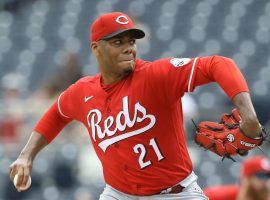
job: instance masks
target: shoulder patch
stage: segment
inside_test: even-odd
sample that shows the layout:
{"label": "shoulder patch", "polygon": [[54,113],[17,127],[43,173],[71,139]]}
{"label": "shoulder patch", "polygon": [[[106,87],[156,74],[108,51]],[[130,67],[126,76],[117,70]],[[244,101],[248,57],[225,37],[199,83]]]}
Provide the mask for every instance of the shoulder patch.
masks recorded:
{"label": "shoulder patch", "polygon": [[172,58],[170,61],[171,64],[175,67],[180,67],[185,65],[189,63],[191,59],[189,58]]}

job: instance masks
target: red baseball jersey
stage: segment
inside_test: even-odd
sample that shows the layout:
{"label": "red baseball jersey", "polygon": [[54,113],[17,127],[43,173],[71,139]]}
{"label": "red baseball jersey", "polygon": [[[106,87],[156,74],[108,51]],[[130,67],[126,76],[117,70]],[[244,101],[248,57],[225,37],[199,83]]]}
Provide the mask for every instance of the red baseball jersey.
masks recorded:
{"label": "red baseball jersey", "polygon": [[[102,85],[102,79],[101,74],[91,77],[83,78],[71,86],[59,96],[58,101],[36,126],[35,131],[42,133],[49,143],[69,121],[74,120],[82,122],[88,130],[94,148],[103,166],[103,172],[106,183],[120,191],[135,195],[150,195],[155,194],[178,183],[189,175],[192,171],[192,164],[188,153],[183,125],[181,98],[185,92],[192,92],[196,86],[213,81],[217,81],[230,97],[240,92],[248,90],[245,82],[239,70],[232,63],[223,69],[219,63],[225,64],[219,60],[223,57],[208,57],[191,59],[187,58],[166,58],[152,62],[148,62],[137,59],[133,73],[116,83],[109,85]],[[230,72],[235,72],[233,76],[229,76]],[[226,73],[228,77],[224,80]],[[228,60],[224,63],[232,61]],[[230,84],[234,84],[232,88]]]}
{"label": "red baseball jersey", "polygon": [[222,186],[215,186],[204,189],[204,193],[208,198],[209,196],[209,200],[236,200],[239,190],[239,186],[237,185],[224,185]]}

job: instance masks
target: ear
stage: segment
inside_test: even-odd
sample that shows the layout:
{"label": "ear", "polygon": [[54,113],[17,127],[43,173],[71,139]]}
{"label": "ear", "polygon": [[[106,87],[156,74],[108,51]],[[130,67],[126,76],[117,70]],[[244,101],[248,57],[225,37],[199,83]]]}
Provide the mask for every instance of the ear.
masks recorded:
{"label": "ear", "polygon": [[99,44],[96,42],[91,42],[91,45],[90,46],[93,53],[97,56],[99,53]]}

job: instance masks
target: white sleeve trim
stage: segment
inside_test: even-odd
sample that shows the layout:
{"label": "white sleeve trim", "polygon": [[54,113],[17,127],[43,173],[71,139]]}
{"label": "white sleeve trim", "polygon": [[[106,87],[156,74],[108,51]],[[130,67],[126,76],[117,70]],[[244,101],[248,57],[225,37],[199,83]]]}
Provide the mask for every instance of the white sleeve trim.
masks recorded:
{"label": "white sleeve trim", "polygon": [[63,93],[62,92],[58,98],[58,110],[61,115],[66,118],[71,118],[69,117],[62,113],[64,112],[61,111],[60,104],[60,99]]}
{"label": "white sleeve trim", "polygon": [[194,72],[195,67],[197,59],[197,57],[196,57],[193,62],[193,63],[190,76],[189,78],[188,87],[188,92],[191,92],[191,87],[192,79]]}

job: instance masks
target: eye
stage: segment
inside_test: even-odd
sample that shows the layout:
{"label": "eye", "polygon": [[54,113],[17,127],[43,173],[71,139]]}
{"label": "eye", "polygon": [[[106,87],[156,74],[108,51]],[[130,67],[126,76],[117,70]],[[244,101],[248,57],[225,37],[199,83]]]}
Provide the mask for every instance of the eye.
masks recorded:
{"label": "eye", "polygon": [[116,39],[118,40],[115,40],[114,39],[113,44],[118,45],[120,45],[122,43],[120,39]]}
{"label": "eye", "polygon": [[133,45],[137,42],[135,41],[137,40],[133,39],[131,41],[130,39],[130,44]]}

